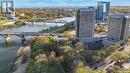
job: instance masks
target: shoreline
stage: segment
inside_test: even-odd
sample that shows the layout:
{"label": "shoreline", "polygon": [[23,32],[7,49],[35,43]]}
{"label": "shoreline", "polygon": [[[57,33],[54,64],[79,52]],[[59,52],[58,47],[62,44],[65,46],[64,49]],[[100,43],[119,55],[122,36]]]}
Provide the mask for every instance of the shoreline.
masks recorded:
{"label": "shoreline", "polygon": [[[21,27],[21,26],[24,26],[24,25],[20,24],[19,25],[15,25],[15,22],[5,23],[6,24],[0,25],[0,31],[2,31],[2,30],[11,29],[11,28]],[[26,24],[25,25],[26,25]]]}
{"label": "shoreline", "polygon": [[11,21],[11,22],[4,23],[3,26],[10,26],[14,24],[16,22]]}
{"label": "shoreline", "polygon": [[30,61],[31,50],[30,45],[26,46],[23,47],[22,45],[18,50],[16,56],[16,57],[12,63],[14,65],[13,70],[10,71],[13,73],[25,73],[26,71],[26,67],[28,63],[29,59]]}

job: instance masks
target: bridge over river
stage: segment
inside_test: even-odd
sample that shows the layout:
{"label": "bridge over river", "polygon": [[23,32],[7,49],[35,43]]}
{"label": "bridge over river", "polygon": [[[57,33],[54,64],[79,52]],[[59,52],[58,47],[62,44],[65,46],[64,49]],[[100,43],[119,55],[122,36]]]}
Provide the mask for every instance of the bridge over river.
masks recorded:
{"label": "bridge over river", "polygon": [[41,20],[29,19],[23,19],[25,20],[19,19],[18,21],[26,22],[30,22],[34,24],[39,23],[45,24],[48,23],[52,23],[61,24],[65,24],[69,23],[76,20],[75,19],[73,16],[73,18],[71,17],[65,17],[69,20],[65,20],[65,18],[62,18],[50,20]]}
{"label": "bridge over river", "polygon": [[23,43],[26,39],[24,38],[27,36],[49,36],[47,35],[56,36],[62,36],[62,34],[51,33],[47,33],[33,32],[0,32],[0,36],[1,36],[6,39],[5,40],[7,43],[9,39],[8,38],[12,35],[20,37]]}
{"label": "bridge over river", "polygon": [[34,20],[28,19],[30,20],[25,20],[23,21],[27,22],[25,21],[34,23],[38,22],[49,23],[65,23],[63,24],[68,23],[70,23],[64,20],[45,20],[47,21],[41,20]]}

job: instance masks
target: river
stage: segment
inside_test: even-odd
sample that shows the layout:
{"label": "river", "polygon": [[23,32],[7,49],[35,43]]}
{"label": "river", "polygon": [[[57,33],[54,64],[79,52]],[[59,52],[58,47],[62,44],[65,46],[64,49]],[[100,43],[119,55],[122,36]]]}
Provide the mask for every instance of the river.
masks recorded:
{"label": "river", "polygon": [[[21,39],[19,37],[15,36],[11,36],[11,37],[13,44],[12,46],[7,46],[5,43],[4,37],[3,39],[0,35],[0,73],[10,73],[8,72],[10,67],[9,67],[12,60],[16,57],[17,51],[21,45]],[[7,29],[0,31],[1,32],[37,32],[42,30],[45,29],[56,26],[57,24],[57,26],[61,26],[65,24],[61,23],[57,23],[59,24],[53,23],[46,23],[45,27],[44,24],[36,23],[38,24],[27,25],[15,28]],[[56,19],[54,20],[58,21],[59,19],[59,21],[63,20],[69,22],[73,21],[76,19],[73,17],[64,17],[66,18]]]}

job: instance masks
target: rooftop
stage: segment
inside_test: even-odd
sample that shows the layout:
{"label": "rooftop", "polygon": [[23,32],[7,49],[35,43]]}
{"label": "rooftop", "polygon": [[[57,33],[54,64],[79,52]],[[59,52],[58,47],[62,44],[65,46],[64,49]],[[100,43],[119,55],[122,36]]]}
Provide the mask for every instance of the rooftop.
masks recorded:
{"label": "rooftop", "polygon": [[98,50],[104,47],[102,40],[98,40],[100,41],[87,42],[85,44],[87,48],[88,46],[88,49],[93,50]]}
{"label": "rooftop", "polygon": [[111,18],[113,18],[120,19],[124,17],[129,18],[130,18],[130,14],[118,13],[111,15],[110,19]]}
{"label": "rooftop", "polygon": [[95,10],[94,7],[90,7],[86,8],[79,8],[80,11],[94,11]]}

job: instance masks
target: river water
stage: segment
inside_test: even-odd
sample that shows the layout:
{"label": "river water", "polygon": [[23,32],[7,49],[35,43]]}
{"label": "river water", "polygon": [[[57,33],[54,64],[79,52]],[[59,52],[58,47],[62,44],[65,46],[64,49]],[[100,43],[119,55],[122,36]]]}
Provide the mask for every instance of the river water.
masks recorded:
{"label": "river water", "polygon": [[[13,45],[11,46],[7,46],[5,43],[5,39],[4,38],[0,36],[0,73],[9,73],[8,70],[9,72],[9,67],[11,62],[16,56],[17,51],[21,45],[21,39],[19,37],[15,36],[11,36],[11,38]],[[55,26],[61,26],[65,24],[61,23],[57,23],[59,24],[53,23],[46,23],[44,27],[44,24],[38,23],[35,24],[22,26],[20,27],[8,29],[0,31],[1,32],[37,32],[42,30],[45,29]],[[57,21],[62,21],[63,20],[69,22],[73,21],[76,19],[73,17],[65,17],[67,18],[55,19]]]}

